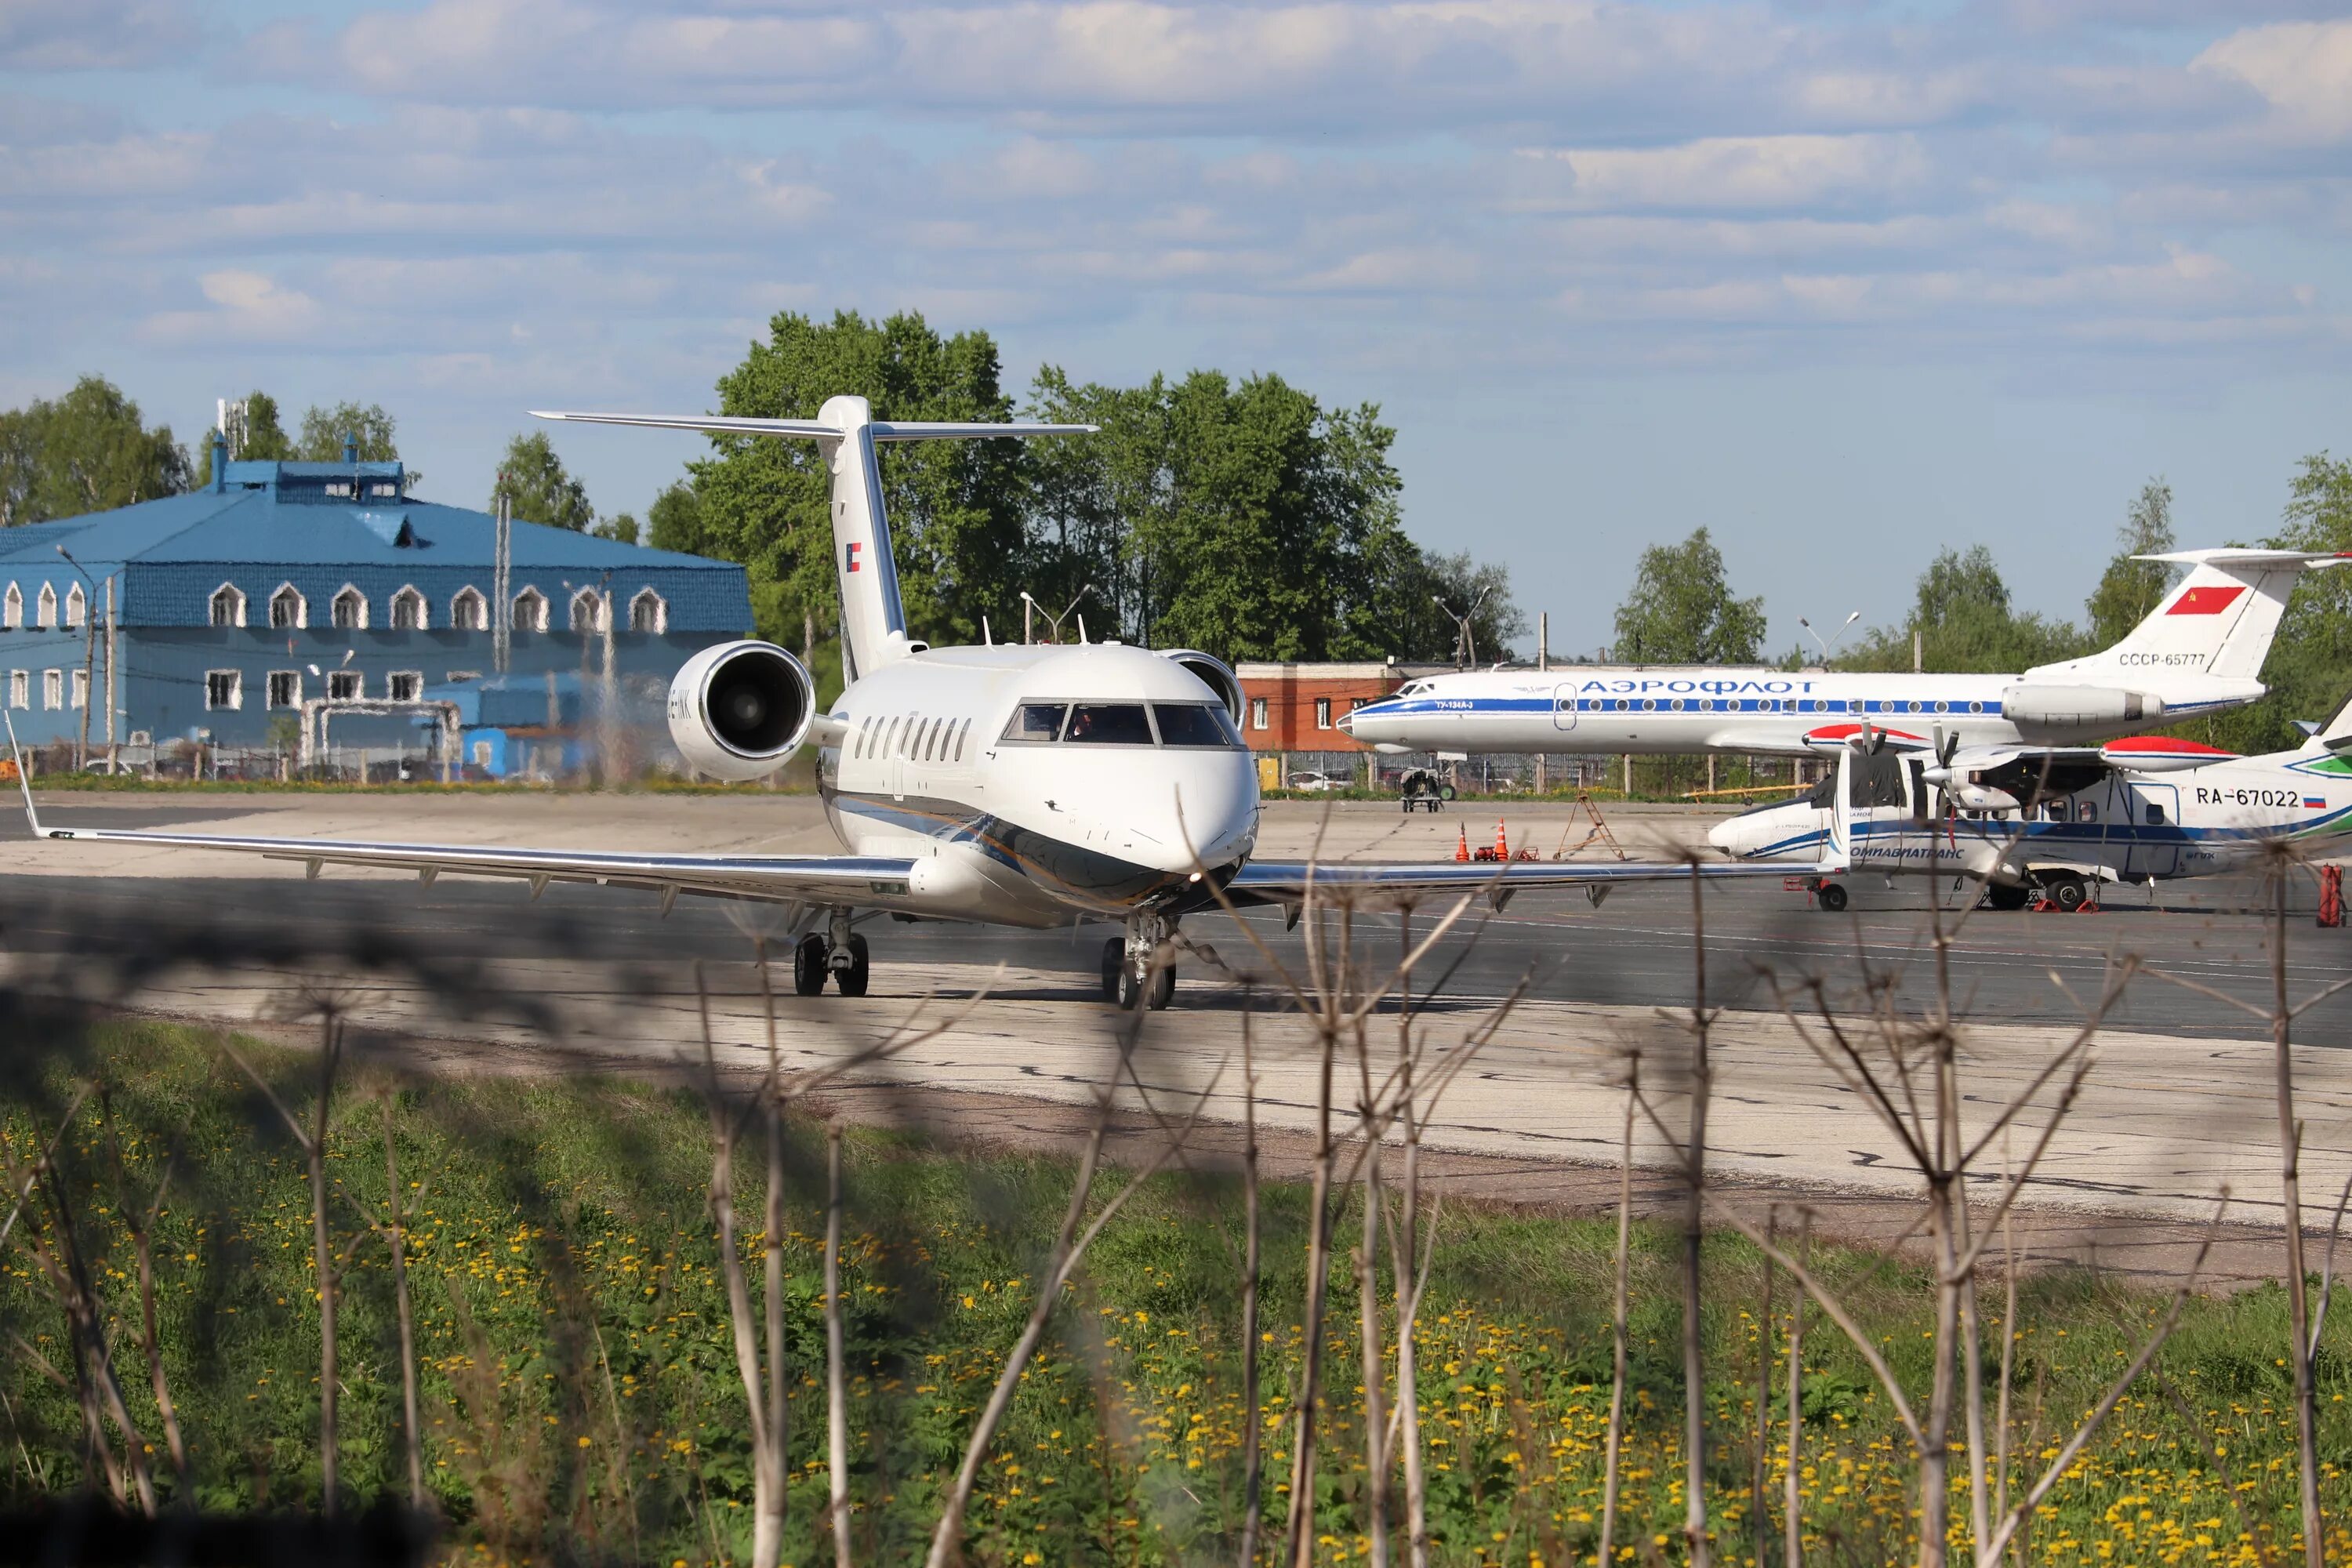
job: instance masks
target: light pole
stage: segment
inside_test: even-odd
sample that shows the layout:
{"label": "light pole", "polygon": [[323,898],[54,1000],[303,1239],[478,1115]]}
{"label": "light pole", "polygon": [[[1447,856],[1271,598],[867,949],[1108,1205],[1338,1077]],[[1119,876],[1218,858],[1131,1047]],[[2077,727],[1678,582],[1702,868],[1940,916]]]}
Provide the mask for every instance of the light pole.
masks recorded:
{"label": "light pole", "polygon": [[1857,609],[1850,614],[1833,637],[1825,642],[1818,632],[1804,616],[1800,616],[1799,624],[1813,639],[1822,649],[1823,668],[1830,664],[1835,644],[1842,640],[1844,634],[1860,617],[1861,612]]}
{"label": "light pole", "polygon": [[[85,634],[85,658],[82,712],[77,757],[77,771],[87,771],[93,686],[98,585],[86,570],[61,543],[54,547],[58,554],[75,569],[88,587],[82,616]],[[107,731],[111,752],[114,728],[112,644],[110,637],[106,694],[108,708]]]}
{"label": "light pole", "polygon": [[1091,590],[1093,584],[1089,583],[1081,586],[1077,593],[1059,615],[1048,612],[1024,589],[1020,595],[1024,605],[1024,644],[1034,641],[1032,614],[1046,617],[1052,628],[1052,642],[1059,645],[1062,623]]}
{"label": "light pole", "polygon": [[1457,624],[1456,660],[1458,668],[1469,668],[1476,663],[1475,638],[1472,623],[1480,606],[1492,589],[1482,589],[1470,603],[1468,612],[1456,612],[1442,599],[1433,596],[1433,604]]}

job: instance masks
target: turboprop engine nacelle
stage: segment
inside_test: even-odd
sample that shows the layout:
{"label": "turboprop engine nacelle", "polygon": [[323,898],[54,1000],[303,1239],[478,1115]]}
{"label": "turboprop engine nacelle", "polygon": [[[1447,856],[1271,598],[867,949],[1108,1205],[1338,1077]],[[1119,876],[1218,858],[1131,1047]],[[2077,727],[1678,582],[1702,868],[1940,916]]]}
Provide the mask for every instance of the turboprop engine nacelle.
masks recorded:
{"label": "turboprop engine nacelle", "polygon": [[1236,672],[1223,661],[1203,652],[1192,649],[1164,650],[1161,656],[1182,667],[1210,688],[1223,704],[1237,728],[1243,721],[1244,692]]}
{"label": "turboprop engine nacelle", "polygon": [[2024,683],[2006,688],[2002,694],[2003,714],[2017,725],[2073,729],[2112,724],[2135,724],[2161,718],[2166,707],[2158,697],[2111,687]]}
{"label": "turboprop engine nacelle", "polygon": [[782,765],[805,741],[815,711],[814,682],[803,664],[784,648],[761,641],[745,640],[717,645],[694,655],[675,676],[668,696],[667,721],[672,740],[689,767],[725,782],[745,782],[763,776]]}

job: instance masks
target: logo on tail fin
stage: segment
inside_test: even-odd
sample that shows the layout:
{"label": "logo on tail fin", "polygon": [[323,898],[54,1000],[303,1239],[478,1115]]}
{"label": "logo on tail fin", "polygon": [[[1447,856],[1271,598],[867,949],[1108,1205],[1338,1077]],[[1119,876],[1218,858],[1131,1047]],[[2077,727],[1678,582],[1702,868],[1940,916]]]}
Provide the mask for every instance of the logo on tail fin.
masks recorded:
{"label": "logo on tail fin", "polygon": [[2165,613],[2169,616],[2201,616],[2220,614],[2234,603],[2246,591],[2243,585],[2208,585],[2189,587]]}
{"label": "logo on tail fin", "polygon": [[862,564],[861,556],[864,546],[860,542],[850,542],[845,546],[845,571],[849,574],[855,574],[860,571]]}

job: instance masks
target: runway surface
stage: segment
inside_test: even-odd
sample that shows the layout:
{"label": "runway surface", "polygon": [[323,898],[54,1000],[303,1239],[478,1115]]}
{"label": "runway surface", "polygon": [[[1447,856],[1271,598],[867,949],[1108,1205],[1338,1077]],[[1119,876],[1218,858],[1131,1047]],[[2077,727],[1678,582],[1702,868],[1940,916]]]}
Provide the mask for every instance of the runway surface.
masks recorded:
{"label": "runway surface", "polygon": [[[692,961],[706,962],[722,1052],[751,1061],[765,1033],[749,955],[776,910],[687,899],[664,921],[650,894],[553,885],[535,902],[520,884],[329,874],[232,858],[25,842],[12,821],[0,889],[0,939],[11,974],[170,1014],[234,1022],[281,1013],[306,978],[362,976],[349,998],[366,1026],[414,1037],[436,1066],[491,1070],[551,1047],[596,1067],[660,1066],[698,1047]],[[1966,1025],[1969,1113],[1980,1123],[2027,1085],[2126,958],[2207,990],[2138,978],[2110,1012],[2084,1096],[2054,1137],[2032,1202],[2044,1211],[2136,1215],[2175,1235],[2230,1184],[2240,1219],[2276,1218],[2267,1025],[2234,1002],[2267,1007],[2271,986],[2266,922],[2221,907],[2256,891],[2204,883],[2189,899],[2132,892],[2100,916],[1972,915],[1950,954],[1955,1008]],[[1449,1152],[1536,1167],[1607,1161],[1616,1143],[1622,1058],[1638,1047],[1656,1084],[1687,1055],[1694,982],[1687,887],[1619,889],[1597,910],[1577,896],[1475,912],[1414,976],[1433,1051],[1454,1050],[1518,985],[1528,998],[1448,1089],[1430,1137]],[[1845,1004],[1883,976],[1902,1016],[1933,1005],[1922,884],[1858,887],[1855,910],[1832,917],[1772,884],[1709,891],[1706,906],[1706,1000],[1717,1008],[1716,1167],[1748,1184],[1891,1199],[1913,1190],[1895,1142],[1773,1008],[1772,977],[1790,991],[1815,976]],[[914,1015],[955,1025],[864,1078],[955,1096],[1009,1128],[1004,1105],[1077,1106],[1118,1070],[1118,1016],[1097,999],[1101,924],[1039,934],[877,920],[862,925],[874,947],[874,995],[781,999],[780,1033],[795,1067],[841,1060]],[[709,810],[646,799],[512,805],[385,829],[383,796],[256,805],[235,798],[54,807],[58,823],[235,822],[238,827],[408,837],[526,835],[520,841],[820,847],[821,822],[752,813],[732,796]],[[1240,1014],[1275,1006],[1283,971],[1304,973],[1304,936],[1264,910],[1243,931],[1223,914],[1190,920],[1177,1006],[1149,1020],[1127,1097],[1238,1118]],[[2312,1202],[2331,1202],[2352,1161],[2352,991],[2295,1021]],[[1262,1016],[1255,1026],[1263,1119],[1294,1131],[1312,1123],[1316,1048],[1298,1019]],[[2352,932],[2316,931],[2304,914],[2288,926],[2289,990],[2299,1002],[2352,975]],[[1269,815],[1269,844],[1313,837],[1395,858],[1402,824],[1362,811],[1332,823],[1297,807]],[[2018,1157],[2052,1113],[2046,1088],[2017,1124]],[[1360,920],[1368,954],[1396,951],[1393,919]],[[1414,823],[1407,847],[1431,855],[1457,825]],[[1687,838],[1705,820],[1664,813],[1648,826]],[[1374,1023],[1376,1050],[1393,1052],[1391,1014]],[[1642,1158],[1659,1166],[1666,1151],[1645,1135]]]}

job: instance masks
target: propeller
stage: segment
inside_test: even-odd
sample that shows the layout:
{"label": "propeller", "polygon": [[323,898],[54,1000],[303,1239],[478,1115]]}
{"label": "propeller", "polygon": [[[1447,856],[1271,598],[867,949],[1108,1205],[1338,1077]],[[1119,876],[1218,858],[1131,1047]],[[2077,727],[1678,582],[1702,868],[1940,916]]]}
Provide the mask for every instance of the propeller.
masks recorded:
{"label": "propeller", "polygon": [[1941,725],[1937,725],[1933,731],[1936,765],[1932,771],[1923,773],[1923,777],[1932,778],[1937,792],[1938,814],[1944,821],[1948,846],[1957,851],[1957,814],[1958,803],[1951,787],[1953,761],[1960,742],[1960,735],[1956,731],[1948,738]]}

